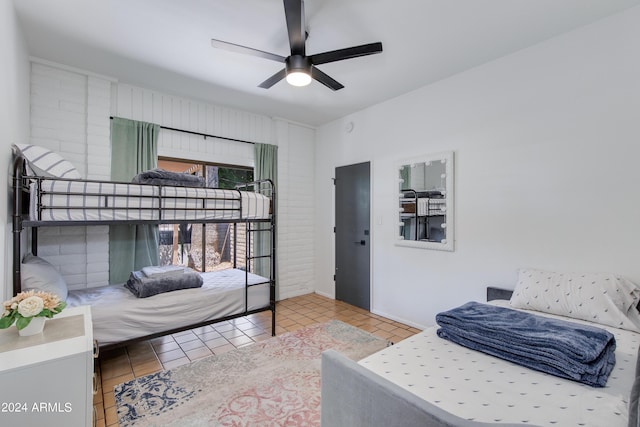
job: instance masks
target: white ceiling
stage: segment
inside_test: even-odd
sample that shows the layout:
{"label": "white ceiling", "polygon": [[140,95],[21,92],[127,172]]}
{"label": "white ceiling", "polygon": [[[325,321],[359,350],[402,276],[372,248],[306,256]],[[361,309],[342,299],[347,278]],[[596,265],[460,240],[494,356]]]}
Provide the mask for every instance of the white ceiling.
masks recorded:
{"label": "white ceiling", "polygon": [[28,44],[30,55],[116,78],[123,82],[198,99],[217,104],[314,125],[319,125],[453,75],[639,4],[638,0],[306,0],[307,55],[378,41],[383,43],[384,53],[318,66],[322,70],[346,86],[335,93],[316,81],[304,88],[295,88],[282,81],[270,89],[261,89],[256,86],[283,67],[276,62],[212,48],[209,39],[215,38],[286,56],[290,55],[282,0],[13,0]]}

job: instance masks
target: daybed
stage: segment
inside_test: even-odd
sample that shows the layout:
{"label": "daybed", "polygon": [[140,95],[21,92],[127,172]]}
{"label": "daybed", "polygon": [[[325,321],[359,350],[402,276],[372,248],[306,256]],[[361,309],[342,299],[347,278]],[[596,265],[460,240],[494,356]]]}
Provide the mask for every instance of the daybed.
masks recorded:
{"label": "daybed", "polygon": [[[24,147],[14,147],[13,208],[13,261],[14,293],[29,288],[56,290],[71,305],[91,304],[95,338],[101,347],[111,347],[263,311],[271,311],[272,334],[275,334],[275,189],[271,181],[265,180],[245,184],[234,190],[90,180],[82,180],[71,165],[55,153],[33,146],[24,146],[32,152],[37,150],[37,156],[26,157]],[[232,224],[234,239],[239,226],[245,227],[244,266],[237,263],[239,241],[235,242],[232,257],[233,269],[202,273],[203,287],[174,291],[139,299],[121,284],[69,291],[55,268],[37,256],[29,256],[27,263],[23,265],[22,230],[30,229],[32,254],[37,255],[38,243],[38,228],[53,226],[80,226],[130,224],[195,224],[219,223]],[[259,275],[250,270],[255,263],[264,266]],[[261,251],[255,250],[257,241],[268,242],[260,245]]]}
{"label": "daybed", "polygon": [[[632,289],[614,277],[574,276],[527,270],[522,270],[516,291],[510,300],[497,300],[490,303],[524,312],[597,327],[612,333],[615,338],[615,364],[604,387],[594,387],[518,365],[440,338],[435,326],[357,362],[351,360],[334,351],[325,351],[322,360],[322,427],[429,426],[480,426],[492,424],[507,425],[616,427],[614,426],[638,426],[638,391],[639,385],[638,348],[640,341],[637,287]],[[550,314],[556,308],[578,318]],[[594,282],[592,291],[585,292],[587,282]],[[579,317],[588,317],[594,321],[594,315],[600,323],[585,321]],[[560,300],[569,288],[571,297]],[[527,306],[536,310],[526,310],[521,307]],[[535,280],[526,278],[529,272]],[[560,304],[553,308],[556,298]]]}

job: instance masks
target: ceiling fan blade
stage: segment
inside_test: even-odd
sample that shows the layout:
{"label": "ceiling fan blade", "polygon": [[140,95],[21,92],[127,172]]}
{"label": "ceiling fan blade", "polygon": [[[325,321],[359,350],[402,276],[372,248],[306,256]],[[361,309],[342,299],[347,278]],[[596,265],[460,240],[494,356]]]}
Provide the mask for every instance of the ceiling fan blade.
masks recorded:
{"label": "ceiling fan blade", "polygon": [[327,87],[335,91],[344,88],[344,86],[326,74],[315,67],[311,67],[311,75],[314,79],[318,81]]}
{"label": "ceiling fan blade", "polygon": [[316,65],[364,56],[373,54],[382,53],[382,43],[380,42],[373,43],[336,50],[317,54],[309,56],[312,64]]}
{"label": "ceiling fan blade", "polygon": [[291,55],[300,55],[305,56],[305,29],[304,6],[303,0],[283,0],[289,40],[291,51]]}
{"label": "ceiling fan blade", "polygon": [[283,69],[270,77],[259,85],[258,87],[266,89],[268,89],[286,77],[286,71],[287,70]]}
{"label": "ceiling fan blade", "polygon": [[279,62],[285,62],[285,57],[267,52],[224,41],[213,39],[211,39],[211,43],[214,48],[225,49],[223,50],[231,51],[236,53],[247,54]]}

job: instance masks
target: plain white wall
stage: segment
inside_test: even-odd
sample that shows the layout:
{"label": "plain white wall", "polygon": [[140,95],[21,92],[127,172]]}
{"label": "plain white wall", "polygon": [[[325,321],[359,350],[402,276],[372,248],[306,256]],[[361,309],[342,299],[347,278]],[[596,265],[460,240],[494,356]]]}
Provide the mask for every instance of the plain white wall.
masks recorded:
{"label": "plain white wall", "polygon": [[[16,16],[12,2],[2,1],[0,5],[0,55],[2,62],[0,69],[0,137],[2,149],[0,151],[0,163],[5,165],[5,172],[0,179],[0,188],[8,189],[11,181],[11,144],[28,142],[29,132],[29,63],[26,43]],[[13,294],[12,283],[12,225],[10,193],[4,189],[4,197],[0,197],[0,241],[5,242],[0,247],[0,276],[4,279],[3,284],[0,288],[0,301],[6,300]]]}
{"label": "plain white wall", "polygon": [[[318,293],[333,296],[333,190],[331,182],[335,167],[365,161],[372,162],[372,311],[417,326],[432,325],[438,312],[471,300],[484,300],[485,285],[515,286],[518,267],[529,267],[567,271],[609,271],[624,275],[640,284],[640,189],[640,140],[640,6],[630,10],[370,108],[319,128],[316,152],[316,287]],[[401,159],[449,150],[455,151],[455,252],[445,252],[394,246],[397,229],[397,162]],[[351,133],[345,131],[348,122],[355,124]]]}

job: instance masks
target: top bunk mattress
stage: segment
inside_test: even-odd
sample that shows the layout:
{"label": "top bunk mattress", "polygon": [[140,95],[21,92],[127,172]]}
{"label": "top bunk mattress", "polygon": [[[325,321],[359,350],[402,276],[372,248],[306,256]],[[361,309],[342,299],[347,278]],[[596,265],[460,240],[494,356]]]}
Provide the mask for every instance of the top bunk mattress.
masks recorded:
{"label": "top bunk mattress", "polygon": [[[636,361],[640,334],[630,331],[599,325],[595,325],[613,333],[618,344],[615,351],[616,364],[604,388],[596,388],[529,369],[456,344],[436,336],[436,325],[360,361],[361,365],[423,399],[458,417],[480,422],[526,424],[538,426],[556,425],[561,426],[626,427],[628,420],[628,403],[635,376]],[[560,317],[537,312],[535,314],[570,320]],[[570,319],[578,323],[590,324],[579,320]],[[490,304],[505,304],[495,301]]]}
{"label": "top bunk mattress", "polygon": [[270,218],[270,198],[256,192],[225,189],[161,186],[139,184],[76,180],[42,179],[30,184],[30,220],[38,222],[57,221],[101,222],[116,221],[140,221],[223,220],[266,219]]}

